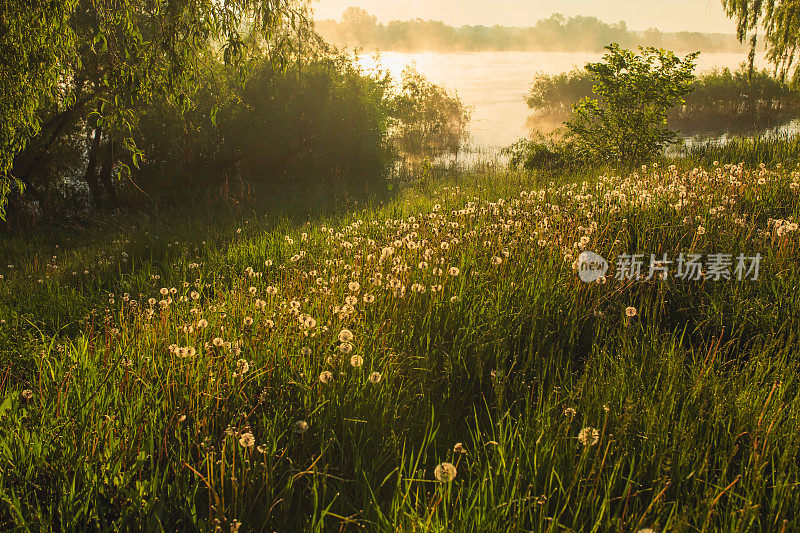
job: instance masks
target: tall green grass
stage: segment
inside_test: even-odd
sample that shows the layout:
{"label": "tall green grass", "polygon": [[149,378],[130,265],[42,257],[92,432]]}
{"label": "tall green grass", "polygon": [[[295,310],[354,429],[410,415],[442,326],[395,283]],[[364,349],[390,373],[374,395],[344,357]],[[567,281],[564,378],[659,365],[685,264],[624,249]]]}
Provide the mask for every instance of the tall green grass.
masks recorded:
{"label": "tall green grass", "polygon": [[[719,165],[700,172],[648,168],[628,178],[594,175],[551,184],[545,175],[471,176],[405,186],[390,203],[330,213],[311,221],[222,218],[216,226],[143,223],[135,232],[56,254],[55,268],[34,261],[51,251],[19,257],[0,283],[5,372],[0,379],[0,518],[4,529],[264,530],[579,531],[715,531],[792,530],[800,528],[800,401],[798,397],[798,231],[785,229],[800,216],[797,177],[783,168],[748,171]],[[611,259],[616,253],[743,252],[765,256],[758,281],[646,281],[583,285],[570,266],[581,236],[589,236],[589,247]],[[446,461],[458,471],[453,482],[436,481],[435,468]],[[597,429],[598,443],[584,446],[577,436],[585,426]],[[72,306],[91,311],[62,325],[57,319]],[[671,208],[682,186],[688,192],[682,213]],[[391,273],[407,288],[401,297],[386,283]],[[196,348],[191,358],[169,349],[171,344]],[[357,297],[353,312],[343,311],[348,296]],[[315,318],[316,326],[302,326],[303,314]],[[345,328],[353,332],[352,342],[338,337]],[[352,354],[363,358],[363,366],[351,365]],[[395,251],[380,262],[385,246]]]}

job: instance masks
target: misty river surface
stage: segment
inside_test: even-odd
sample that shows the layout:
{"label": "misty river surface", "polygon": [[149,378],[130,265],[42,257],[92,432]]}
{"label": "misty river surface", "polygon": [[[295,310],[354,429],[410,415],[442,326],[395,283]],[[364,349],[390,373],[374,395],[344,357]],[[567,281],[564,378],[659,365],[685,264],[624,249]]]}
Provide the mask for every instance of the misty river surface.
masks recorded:
{"label": "misty river surface", "polygon": [[[519,138],[530,134],[525,122],[530,114],[525,99],[535,73],[555,74],[566,72],[602,58],[603,53],[515,52],[478,52],[456,53],[426,52],[405,53],[397,52],[384,52],[377,56],[373,54],[361,54],[358,58],[359,64],[368,69],[378,66],[384,70],[388,70],[396,81],[400,79],[401,72],[406,65],[415,63],[418,71],[431,81],[451,91],[456,91],[464,104],[472,107],[472,121],[470,126],[471,144],[476,147],[495,148],[509,145]],[[747,59],[746,54],[720,53],[703,54],[698,58],[696,72],[700,73],[716,68],[730,68],[734,70]],[[761,57],[757,62],[757,66],[767,66]]]}

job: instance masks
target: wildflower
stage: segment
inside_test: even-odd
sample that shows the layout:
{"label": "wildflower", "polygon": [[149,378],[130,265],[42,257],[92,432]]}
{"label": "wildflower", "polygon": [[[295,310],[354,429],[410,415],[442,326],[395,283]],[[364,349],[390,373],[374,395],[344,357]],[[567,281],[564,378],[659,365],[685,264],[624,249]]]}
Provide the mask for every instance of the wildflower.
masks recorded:
{"label": "wildflower", "polygon": [[363,297],[363,301],[366,303],[371,303],[375,301],[375,297],[373,295],[369,294],[365,294]]}
{"label": "wildflower", "polygon": [[245,317],[243,320],[243,325],[246,327],[248,327],[252,325],[254,321],[253,318],[249,317]]}
{"label": "wildflower", "polygon": [[349,290],[353,292],[356,292],[360,290],[360,285],[358,282],[352,281],[354,282],[350,282],[348,285]]}
{"label": "wildflower", "polygon": [[449,268],[448,273],[450,276],[455,277],[459,275],[460,271],[458,268],[453,266]]}
{"label": "wildflower", "polygon": [[357,368],[362,366],[364,361],[362,356],[357,355],[353,355],[350,359],[350,365]]}
{"label": "wildflower", "polygon": [[333,374],[329,371],[323,371],[319,376],[319,381],[324,384],[326,384],[330,382],[333,378]]}
{"label": "wildflower", "polygon": [[249,363],[244,359],[239,359],[236,364],[237,366],[237,370],[239,374],[243,375],[249,371]]}
{"label": "wildflower", "polygon": [[595,445],[599,442],[599,432],[597,429],[590,427],[585,427],[580,431],[578,435],[578,439],[580,443],[587,447]]}
{"label": "wildflower", "polygon": [[382,378],[381,374],[378,372],[373,372],[369,375],[368,379],[370,383],[376,384],[380,382]]}
{"label": "wildflower", "polygon": [[467,453],[466,450],[461,442],[459,442],[454,445],[453,451],[456,453]]}
{"label": "wildflower", "polygon": [[637,315],[637,310],[634,306],[630,306],[626,308],[625,312],[627,317],[633,317]]}
{"label": "wildflower", "polygon": [[212,341],[212,344],[216,347],[221,347],[224,345],[224,341],[223,339],[219,337],[215,337]]}
{"label": "wildflower", "polygon": [[456,467],[451,463],[447,462],[443,462],[434,469],[434,475],[437,480],[441,482],[450,482],[456,478],[457,472]]}
{"label": "wildflower", "polygon": [[27,401],[32,399],[34,395],[33,391],[29,389],[24,389],[21,393],[22,398]]}
{"label": "wildflower", "polygon": [[256,440],[252,433],[243,433],[239,438],[239,444],[246,448],[252,448],[256,441]]}
{"label": "wildflower", "polygon": [[706,229],[702,226],[698,226],[697,231],[697,235],[700,236],[704,235],[706,233]]}
{"label": "wildflower", "polygon": [[294,423],[293,432],[297,434],[304,434],[308,429],[308,423],[305,421],[301,420]]}
{"label": "wildflower", "polygon": [[346,355],[351,353],[353,349],[353,345],[350,343],[346,342],[339,345],[339,352]]}
{"label": "wildflower", "polygon": [[576,411],[575,409],[571,407],[567,407],[564,411],[564,416],[566,416],[570,418],[574,417],[576,413]]}
{"label": "wildflower", "polygon": [[208,325],[208,321],[205,319],[200,319],[197,323],[197,327],[202,328],[206,328]]}
{"label": "wildflower", "polygon": [[354,337],[352,332],[347,329],[343,329],[339,332],[338,336],[338,340],[342,343],[346,343],[352,341]]}

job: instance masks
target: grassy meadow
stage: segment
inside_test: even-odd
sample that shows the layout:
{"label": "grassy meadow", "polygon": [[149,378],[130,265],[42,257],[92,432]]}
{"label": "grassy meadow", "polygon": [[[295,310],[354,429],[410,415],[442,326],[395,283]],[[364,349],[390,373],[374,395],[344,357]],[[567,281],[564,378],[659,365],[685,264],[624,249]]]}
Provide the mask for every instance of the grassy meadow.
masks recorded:
{"label": "grassy meadow", "polygon": [[[0,530],[331,531],[800,531],[800,278],[799,269],[800,174],[789,167],[707,163],[701,167],[652,165],[630,173],[594,172],[579,176],[473,172],[398,186],[392,198],[341,204],[312,214],[289,216],[282,200],[203,215],[175,210],[165,222],[132,217],[110,220],[95,231],[9,238],[0,247]],[[582,250],[593,250],[613,262],[617,254],[741,254],[762,256],[758,280],[673,277],[619,281],[612,270],[597,283],[583,284],[574,269]]]}

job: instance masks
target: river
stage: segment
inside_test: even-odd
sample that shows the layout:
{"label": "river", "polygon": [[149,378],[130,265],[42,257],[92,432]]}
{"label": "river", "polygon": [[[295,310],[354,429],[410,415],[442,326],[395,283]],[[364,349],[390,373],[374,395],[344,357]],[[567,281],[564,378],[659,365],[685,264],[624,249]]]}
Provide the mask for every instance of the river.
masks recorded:
{"label": "river", "polygon": [[[531,82],[535,73],[555,74],[581,67],[587,63],[600,60],[603,54],[579,53],[526,52],[485,52],[461,53],[420,52],[416,53],[384,52],[379,55],[361,54],[357,60],[361,66],[369,70],[378,66],[392,73],[393,77],[398,80],[403,69],[408,64],[415,63],[419,72],[435,83],[457,93],[464,104],[472,107],[473,113],[470,128],[472,146],[494,149],[509,145],[520,137],[527,136],[526,121],[530,113],[525,100]],[[716,68],[727,68],[735,69],[747,58],[745,54],[711,53],[701,55],[698,59],[696,72],[700,73]],[[762,56],[758,61],[759,66],[767,66]]]}

